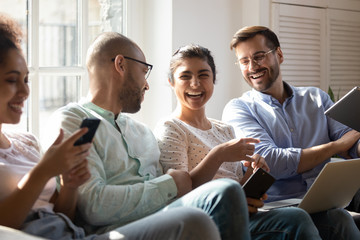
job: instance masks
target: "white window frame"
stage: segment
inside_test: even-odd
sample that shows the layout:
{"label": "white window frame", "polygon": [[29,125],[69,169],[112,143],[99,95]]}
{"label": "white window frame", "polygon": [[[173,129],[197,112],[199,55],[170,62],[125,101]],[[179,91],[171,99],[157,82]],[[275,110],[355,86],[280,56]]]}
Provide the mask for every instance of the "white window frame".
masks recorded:
{"label": "white window frame", "polygon": [[80,76],[80,93],[78,93],[80,97],[86,96],[88,87],[87,73],[85,63],[87,40],[88,6],[87,0],[82,0],[78,1],[80,13],[79,16],[78,21],[80,33],[79,38],[80,55],[79,67],[40,67],[39,64],[39,42],[39,10],[40,12],[39,0],[31,0],[29,6],[29,24],[28,29],[30,41],[29,52],[29,62],[32,64],[29,67],[30,75],[30,79],[34,79],[31,83],[31,91],[29,105],[29,117],[28,130],[38,137],[40,133],[40,122],[39,115],[40,117],[39,105],[40,101],[39,90],[40,87],[39,82],[39,77],[44,75],[63,76]]}
{"label": "white window frame", "polygon": [[[79,28],[78,32],[79,42],[79,66],[44,67],[40,67],[39,62],[39,21],[40,5],[39,0],[29,0],[29,8],[28,17],[29,21],[28,25],[29,49],[28,55],[29,64],[30,79],[32,79],[30,96],[28,102],[28,115],[27,130],[29,131],[39,138],[40,134],[40,122],[40,83],[39,78],[43,76],[63,76],[67,77],[72,76],[76,76],[80,77],[80,86],[78,94],[79,98],[87,96],[89,86],[87,70],[85,61],[86,59],[86,54],[88,46],[88,0],[76,0],[78,5],[78,18],[77,23]],[[127,0],[124,0],[123,7],[126,13]],[[123,28],[126,35],[126,20],[123,23]],[[108,4],[111,4],[112,0],[108,0]],[[124,13],[124,20],[127,16]]]}

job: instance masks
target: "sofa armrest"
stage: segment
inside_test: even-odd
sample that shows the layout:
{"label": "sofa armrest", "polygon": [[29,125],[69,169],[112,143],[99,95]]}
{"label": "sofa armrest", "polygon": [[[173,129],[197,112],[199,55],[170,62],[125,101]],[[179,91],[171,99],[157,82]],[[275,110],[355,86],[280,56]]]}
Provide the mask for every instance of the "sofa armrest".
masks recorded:
{"label": "sofa armrest", "polygon": [[37,237],[23,232],[15,229],[3,226],[0,225],[0,236],[1,240],[20,240],[18,239],[25,240],[44,240],[44,238]]}

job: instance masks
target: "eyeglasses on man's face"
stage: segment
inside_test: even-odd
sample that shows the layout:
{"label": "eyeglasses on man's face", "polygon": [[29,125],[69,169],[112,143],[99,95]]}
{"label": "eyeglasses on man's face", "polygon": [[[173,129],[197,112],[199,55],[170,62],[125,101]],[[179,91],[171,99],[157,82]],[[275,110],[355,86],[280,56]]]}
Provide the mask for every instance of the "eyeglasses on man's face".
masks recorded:
{"label": "eyeglasses on man's face", "polygon": [[[153,65],[147,63],[133,58],[125,56],[122,56],[126,59],[130,60],[143,64],[147,66],[147,70],[145,74],[145,79],[147,79],[150,74],[151,71],[153,67]],[[110,59],[113,61],[115,61],[115,58]]]}
{"label": "eyeglasses on man's face", "polygon": [[267,55],[271,53],[277,49],[278,48],[273,48],[275,49],[270,50],[267,52],[260,52],[255,54],[249,58],[247,57],[239,59],[238,60],[235,64],[239,65],[241,69],[247,69],[249,66],[251,61],[257,64],[257,65],[261,65],[265,59]]}

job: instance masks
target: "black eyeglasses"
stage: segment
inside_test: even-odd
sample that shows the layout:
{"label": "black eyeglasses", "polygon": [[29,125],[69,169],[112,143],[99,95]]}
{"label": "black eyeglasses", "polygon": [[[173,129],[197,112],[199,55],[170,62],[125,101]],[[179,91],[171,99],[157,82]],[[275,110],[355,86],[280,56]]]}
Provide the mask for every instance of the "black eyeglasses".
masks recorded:
{"label": "black eyeglasses", "polygon": [[[151,71],[153,67],[153,65],[147,63],[133,58],[125,56],[122,56],[126,59],[130,60],[146,65],[147,67],[148,68],[146,73],[145,74],[145,79],[147,79],[150,74]],[[110,59],[113,61],[115,61],[115,58]]]}

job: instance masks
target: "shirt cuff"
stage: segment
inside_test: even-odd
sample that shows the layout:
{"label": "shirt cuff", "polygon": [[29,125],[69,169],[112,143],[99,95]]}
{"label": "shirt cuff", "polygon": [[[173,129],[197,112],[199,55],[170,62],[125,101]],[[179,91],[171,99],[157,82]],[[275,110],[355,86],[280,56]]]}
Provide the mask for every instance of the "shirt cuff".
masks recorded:
{"label": "shirt cuff", "polygon": [[177,195],[177,187],[175,182],[171,176],[167,174],[165,174],[152,180],[150,181],[152,182],[158,186],[158,189],[162,189],[158,192],[163,196],[164,199],[170,200],[176,197]]}
{"label": "shirt cuff", "polygon": [[294,148],[290,147],[292,148],[288,148],[288,153],[287,160],[288,165],[287,168],[290,169],[294,169],[296,170],[292,172],[292,177],[295,174],[297,174],[296,169],[297,171],[300,160],[302,149],[300,148]]}

